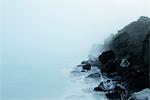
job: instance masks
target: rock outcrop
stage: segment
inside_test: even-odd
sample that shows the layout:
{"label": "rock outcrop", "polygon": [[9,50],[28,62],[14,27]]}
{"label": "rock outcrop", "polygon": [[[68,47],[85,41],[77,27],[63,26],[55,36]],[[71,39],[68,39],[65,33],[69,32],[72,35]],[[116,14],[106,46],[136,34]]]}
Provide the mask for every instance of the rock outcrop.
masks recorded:
{"label": "rock outcrop", "polygon": [[[102,91],[106,92],[107,90],[106,96],[110,99],[123,98],[127,99],[131,94],[131,93],[140,91],[146,88],[150,88],[150,73],[149,75],[150,67],[150,18],[141,16],[137,21],[133,22],[122,29],[115,35],[114,34],[112,39],[106,42],[103,47],[105,47],[106,51],[101,54],[100,55],[97,60],[90,61],[92,60],[82,62],[81,65],[83,70],[87,70],[87,71],[91,69],[91,67],[96,66],[101,69],[100,70],[101,74],[97,73],[92,74],[87,77],[101,77],[105,76],[108,78],[104,79],[107,80],[106,82],[105,81],[101,81],[99,85],[93,89],[96,91]],[[109,82],[107,79],[111,79],[110,80]],[[97,62],[98,59],[100,63]]]}
{"label": "rock outcrop", "polygon": [[109,46],[110,46],[110,49],[114,51],[117,55],[119,58],[123,58],[124,57],[129,56],[130,58],[131,65],[136,65],[143,64],[144,62],[144,57],[147,64],[148,62],[148,58],[147,60],[148,56],[147,58],[149,51],[147,50],[150,50],[149,47],[150,43],[149,45],[150,24],[150,18],[144,17],[140,17],[138,20],[128,25],[118,32],[112,41]]}
{"label": "rock outcrop", "polygon": [[[149,78],[150,74],[149,75],[150,67],[150,18],[141,16],[137,21],[136,21],[128,25],[119,31],[118,32],[116,35],[114,35],[112,40],[108,43],[107,44],[107,50],[100,55],[99,57],[99,61],[100,61],[102,65],[101,69],[102,73],[107,73],[108,78],[110,75],[111,77],[112,78],[117,76],[122,78],[118,81],[127,83],[127,91],[130,92],[130,91],[134,92],[139,91],[145,88],[149,88],[150,86],[150,82]],[[97,90],[104,90],[99,87],[94,88]]]}

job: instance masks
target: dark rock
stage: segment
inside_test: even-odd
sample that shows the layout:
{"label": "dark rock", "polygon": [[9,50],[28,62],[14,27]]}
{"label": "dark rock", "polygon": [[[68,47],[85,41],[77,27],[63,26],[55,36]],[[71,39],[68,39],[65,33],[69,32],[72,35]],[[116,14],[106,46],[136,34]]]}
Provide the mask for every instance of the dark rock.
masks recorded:
{"label": "dark rock", "polygon": [[102,65],[101,68],[102,72],[107,72],[107,74],[114,73],[112,72],[117,72],[118,68],[118,62],[116,58],[115,53],[111,50],[104,52],[99,56],[99,59]]}
{"label": "dark rock", "polygon": [[111,79],[114,81],[121,81],[122,77],[118,76],[115,76]]}
{"label": "dark rock", "polygon": [[106,94],[105,94],[108,99],[113,100],[121,100],[121,96],[120,92],[116,91],[111,93],[110,92]]}
{"label": "dark rock", "polygon": [[[102,91],[109,92],[105,94],[109,99],[113,100],[117,100],[119,97],[119,100],[120,100],[121,96],[126,97],[129,97],[132,92],[139,91],[145,88],[149,88],[150,84],[149,76],[150,58],[150,18],[146,17],[140,17],[138,20],[128,25],[122,29],[115,35],[113,37],[109,42],[111,43],[105,43],[108,45],[103,47],[105,47],[106,51],[101,54],[98,58],[99,62],[100,60],[100,64],[95,60],[83,61],[81,64],[84,72],[90,70],[91,70],[91,66],[96,65],[96,66],[100,66],[101,71],[103,75],[106,73],[106,76],[112,79],[104,82],[101,82],[98,86],[93,89],[96,91]],[[100,77],[100,74],[96,73],[92,74],[87,77]],[[125,90],[127,92],[127,96],[121,94],[125,94]]]}
{"label": "dark rock", "polygon": [[118,32],[110,44],[111,45],[110,47],[115,53],[116,51],[116,55],[121,58],[127,56],[125,55],[129,55],[130,57],[130,61],[132,65],[138,64],[142,64],[143,63],[143,59],[140,58],[143,58],[143,45],[146,37],[146,35],[148,39],[148,36],[147,35],[150,30],[150,19],[145,17],[141,17],[139,20],[132,23],[128,25]]}
{"label": "dark rock", "polygon": [[112,90],[106,93],[106,97],[111,100],[123,100],[120,98],[124,98],[124,100],[127,96],[126,91],[125,89],[127,88],[123,87],[124,86],[120,84],[116,84],[115,88]]}
{"label": "dark rock", "polygon": [[101,74],[99,73],[94,73],[89,75],[86,77],[89,78],[101,77]]}
{"label": "dark rock", "polygon": [[105,91],[100,87],[96,87],[95,86],[94,91]]}
{"label": "dark rock", "polygon": [[[137,69],[136,70],[132,70],[131,68],[129,75],[128,73],[129,77],[128,75],[126,82],[129,84],[129,88],[135,91],[139,91],[143,89],[148,87],[149,85],[149,76],[148,78],[149,74],[142,69],[138,69],[137,66],[136,67]],[[134,66],[133,67],[134,69]]]}
{"label": "dark rock", "polygon": [[91,58],[90,57],[89,62],[91,65],[91,66],[95,66],[99,68],[101,65],[101,64],[98,59],[99,58]]}
{"label": "dark rock", "polygon": [[107,60],[109,61],[104,65],[102,70],[106,72],[108,73],[106,74],[110,74],[116,72],[117,72],[117,63],[115,59],[109,59],[111,60]]}
{"label": "dark rock", "polygon": [[99,59],[103,66],[105,66],[106,63],[110,60],[115,58],[115,53],[111,50],[104,52],[99,56]]}
{"label": "dark rock", "polygon": [[99,86],[94,88],[94,91],[101,91],[105,92],[106,97],[111,100],[121,100],[122,96],[121,98],[121,94],[124,98],[127,97],[126,91],[126,87],[123,85],[126,85],[119,82],[120,83],[118,83],[114,81],[110,80],[105,81],[107,82],[101,82]]}
{"label": "dark rock", "polygon": [[104,81],[99,84],[98,87],[94,88],[95,91],[109,91],[115,89],[115,83],[113,81],[109,80],[105,81]]}
{"label": "dark rock", "polygon": [[[117,69],[115,69],[119,74],[117,75],[121,76],[123,81],[127,82],[128,86],[129,84],[129,89],[131,89],[135,91],[139,91],[144,88],[149,87],[149,78],[150,56],[150,18],[146,17],[140,17],[138,20],[128,25],[118,32],[113,38],[109,45],[109,47],[108,49],[113,51],[116,53],[108,53],[108,51],[104,52],[99,58],[104,68],[103,68],[105,72],[110,73],[115,68]],[[115,56],[119,59],[123,59],[127,57],[128,55],[128,58],[126,59],[128,62],[129,63],[127,67],[121,67],[120,64],[117,63],[117,64],[113,62],[115,57]],[[112,56],[112,57],[110,56],[111,54]],[[109,69],[110,68],[111,68],[113,69]]]}
{"label": "dark rock", "polygon": [[[145,66],[149,66],[150,68],[150,58],[149,60],[150,56],[150,31],[149,31],[144,40],[143,47],[143,52],[144,58]],[[147,69],[146,68],[146,70],[147,70]]]}
{"label": "dark rock", "polygon": [[87,72],[87,70],[83,69],[82,68],[81,72]]}
{"label": "dark rock", "polygon": [[80,65],[77,65],[77,67],[81,67],[82,68],[81,72],[85,72],[89,70],[91,70],[91,66],[90,61],[82,61]]}
{"label": "dark rock", "polygon": [[87,64],[82,65],[82,68],[85,70],[91,70],[91,65],[87,63]]}

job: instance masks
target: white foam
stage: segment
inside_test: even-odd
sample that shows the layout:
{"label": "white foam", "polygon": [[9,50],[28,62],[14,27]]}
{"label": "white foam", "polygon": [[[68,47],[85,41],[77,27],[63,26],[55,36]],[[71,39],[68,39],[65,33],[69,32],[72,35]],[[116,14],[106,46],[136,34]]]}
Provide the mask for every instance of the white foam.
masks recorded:
{"label": "white foam", "polygon": [[71,70],[70,77],[70,78],[68,82],[68,87],[66,91],[67,91],[66,95],[64,95],[64,100],[107,100],[107,99],[104,94],[105,93],[99,92],[97,92],[93,91],[93,90],[95,86],[99,86],[97,85],[101,82],[101,78],[84,78],[94,72],[98,72],[99,71],[96,67],[92,67],[92,70],[91,70],[87,72],[81,72],[81,69],[79,68],[74,68],[72,72]]}

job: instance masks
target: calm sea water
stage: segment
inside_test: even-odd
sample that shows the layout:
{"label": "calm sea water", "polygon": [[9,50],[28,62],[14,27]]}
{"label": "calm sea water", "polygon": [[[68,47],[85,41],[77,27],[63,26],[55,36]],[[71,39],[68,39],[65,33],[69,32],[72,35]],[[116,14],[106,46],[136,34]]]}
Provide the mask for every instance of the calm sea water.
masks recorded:
{"label": "calm sea water", "polygon": [[[11,43],[7,44],[9,42],[4,42],[1,49],[2,50],[1,59],[1,91],[1,100],[78,100],[100,100],[96,98],[93,97],[96,97],[91,94],[92,92],[92,85],[87,84],[84,82],[84,78],[80,77],[77,78],[79,79],[75,79],[76,76],[71,77],[70,74],[72,68],[73,71],[73,67],[86,57],[86,53],[84,54],[79,54],[79,52],[74,54],[73,52],[61,52],[62,53],[52,51],[51,53],[50,48],[46,51],[45,48],[34,49],[36,48],[30,48],[24,44],[15,43],[15,44]],[[89,88],[91,89],[87,90],[85,90]]]}

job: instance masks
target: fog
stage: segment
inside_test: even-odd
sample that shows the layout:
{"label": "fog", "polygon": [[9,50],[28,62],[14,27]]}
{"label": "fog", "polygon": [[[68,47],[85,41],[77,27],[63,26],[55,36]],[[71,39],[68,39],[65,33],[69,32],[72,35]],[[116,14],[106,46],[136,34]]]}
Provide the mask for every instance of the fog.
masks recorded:
{"label": "fog", "polygon": [[2,100],[7,100],[17,98],[29,99],[34,98],[53,98],[62,96],[65,89],[67,87],[65,82],[68,78],[61,72],[67,68],[72,68],[81,61],[87,58],[93,44],[102,44],[105,38],[107,38],[110,34],[115,33],[120,29],[131,22],[137,20],[141,16],[150,16],[149,10],[150,6],[149,4],[149,0],[1,0],[0,19],[0,25],[1,29],[0,34],[0,60],[1,74],[0,78],[1,88],[0,87]]}

